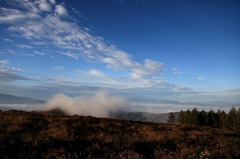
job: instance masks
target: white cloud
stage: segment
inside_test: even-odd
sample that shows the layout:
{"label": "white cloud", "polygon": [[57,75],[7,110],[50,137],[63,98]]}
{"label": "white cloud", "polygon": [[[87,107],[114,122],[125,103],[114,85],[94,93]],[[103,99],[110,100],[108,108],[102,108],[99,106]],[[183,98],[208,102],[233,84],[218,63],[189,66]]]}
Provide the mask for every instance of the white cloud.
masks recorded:
{"label": "white cloud", "polygon": [[183,72],[179,70],[181,69],[178,68],[174,68],[170,69],[172,70],[174,74],[182,74]]}
{"label": "white cloud", "polygon": [[45,0],[41,0],[38,2],[38,6],[41,11],[50,12],[51,12],[52,8],[50,4]]}
{"label": "white cloud", "polygon": [[94,76],[104,76],[104,73],[100,71],[95,69],[91,69],[89,73]]}
{"label": "white cloud", "polygon": [[[144,59],[144,62],[142,63],[135,61],[130,54],[124,51],[119,49],[115,45],[110,45],[106,42],[104,38],[91,35],[90,33],[76,23],[68,20],[72,19],[65,20],[60,17],[55,15],[66,15],[67,11],[65,7],[59,4],[55,6],[55,10],[43,17],[39,12],[43,11],[41,10],[32,2],[27,0],[22,3],[18,2],[18,4],[26,8],[28,14],[32,14],[39,18],[35,19],[28,18],[28,21],[16,23],[16,24],[11,26],[8,30],[12,32],[13,34],[17,34],[31,40],[43,44],[41,45],[47,44],[57,48],[66,49],[61,54],[77,60],[77,59],[81,58],[95,62],[100,62],[105,64],[107,68],[117,71],[122,71],[129,75],[130,80],[137,80],[143,84],[147,85],[147,84],[151,83],[152,77],[156,77],[162,72],[164,68],[164,64],[160,62],[148,59]],[[41,1],[42,4],[47,3],[47,1]],[[15,10],[15,12],[21,13],[21,11]],[[34,53],[38,54],[40,51]],[[10,9],[4,8],[6,10]]]}
{"label": "white cloud", "polygon": [[25,70],[21,68],[14,67],[10,66],[10,61],[8,60],[1,60],[0,63],[0,72],[5,73],[20,72],[25,72]]}
{"label": "white cloud", "polygon": [[35,54],[42,56],[46,55],[46,53],[44,52],[34,51]]}
{"label": "white cloud", "polygon": [[55,13],[61,16],[66,16],[67,15],[67,11],[64,6],[60,5],[56,5],[55,9]]}
{"label": "white cloud", "polygon": [[160,63],[159,62],[148,59],[145,59],[144,64],[145,65],[138,65],[140,64],[135,65],[135,67],[133,69],[132,75],[131,73],[132,78],[136,79],[143,78],[147,76],[158,75],[162,70],[163,72],[164,64]]}
{"label": "white cloud", "polygon": [[48,43],[43,41],[33,41],[32,44],[37,45],[48,45]]}
{"label": "white cloud", "polygon": [[205,78],[203,77],[197,77],[197,80],[205,80]]}
{"label": "white cloud", "polygon": [[178,68],[172,68],[173,71],[178,71],[180,69]]}
{"label": "white cloud", "polygon": [[53,69],[62,71],[67,69],[63,66],[56,66],[54,67],[53,68]]}
{"label": "white cloud", "polygon": [[7,50],[8,54],[15,55],[17,55],[15,51],[10,49]]}
{"label": "white cloud", "polygon": [[0,68],[0,72],[1,72],[4,73],[2,72],[6,73],[19,72],[25,72],[25,70],[21,68],[13,67],[8,66],[9,64],[9,62],[4,60],[2,61],[1,61],[0,65],[1,63]]}
{"label": "white cloud", "polygon": [[62,52],[61,54],[65,55],[71,58],[78,60],[78,58],[79,58],[77,54],[72,53],[68,52]]}
{"label": "white cloud", "polygon": [[9,60],[1,60],[0,63],[0,65],[8,65],[9,64]]}
{"label": "white cloud", "polygon": [[179,71],[175,71],[172,73],[177,74],[182,74],[184,72]]}
{"label": "white cloud", "polygon": [[56,1],[54,0],[49,0],[52,5],[55,5],[56,3]]}
{"label": "white cloud", "polygon": [[116,73],[114,72],[109,72],[109,74],[107,74],[99,70],[95,69],[87,70],[89,71],[77,69],[75,70],[79,76],[79,79],[76,84],[81,84],[91,86],[111,88],[125,89],[132,88],[142,88],[151,87],[157,84],[157,85],[161,84],[161,81],[158,79],[134,79],[123,76],[125,75],[122,76],[118,74],[118,76],[112,76],[112,73]]}
{"label": "white cloud", "polygon": [[16,72],[16,71],[19,72],[25,72],[25,70],[20,68],[13,67],[9,67],[10,70]]}
{"label": "white cloud", "polygon": [[3,40],[7,42],[8,42],[12,43],[13,41],[13,40],[5,38]]}
{"label": "white cloud", "polygon": [[32,46],[28,45],[17,44],[16,46],[23,49],[29,49],[34,48]]}
{"label": "white cloud", "polygon": [[12,23],[24,21],[26,19],[34,19],[38,16],[35,13],[23,12],[19,10],[15,9],[12,9],[0,7],[0,23]]}

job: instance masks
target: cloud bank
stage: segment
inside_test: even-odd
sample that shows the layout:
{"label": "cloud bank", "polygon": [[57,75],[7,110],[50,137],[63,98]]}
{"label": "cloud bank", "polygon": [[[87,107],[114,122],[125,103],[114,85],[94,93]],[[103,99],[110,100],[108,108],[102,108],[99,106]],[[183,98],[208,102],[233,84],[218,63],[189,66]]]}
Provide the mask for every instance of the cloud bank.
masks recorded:
{"label": "cloud bank", "polygon": [[123,98],[119,96],[111,96],[105,92],[103,91],[98,91],[97,93],[92,96],[84,96],[71,98],[63,94],[57,94],[47,101],[45,105],[45,109],[48,110],[59,108],[63,110],[65,112],[70,115],[82,115],[87,116],[104,117],[108,117],[109,113],[112,111],[114,111],[122,109],[128,105],[130,104]]}

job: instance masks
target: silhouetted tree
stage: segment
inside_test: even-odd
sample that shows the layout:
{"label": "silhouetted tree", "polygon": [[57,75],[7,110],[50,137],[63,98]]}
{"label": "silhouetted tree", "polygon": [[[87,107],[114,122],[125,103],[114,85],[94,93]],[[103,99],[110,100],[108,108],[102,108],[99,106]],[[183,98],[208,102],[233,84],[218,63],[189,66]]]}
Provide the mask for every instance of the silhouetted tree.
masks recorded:
{"label": "silhouetted tree", "polygon": [[174,113],[172,112],[170,112],[168,117],[168,121],[166,122],[171,123],[176,123],[176,119]]}
{"label": "silhouetted tree", "polygon": [[219,128],[220,119],[220,115],[219,117],[218,113],[214,113],[213,122],[213,127],[215,127]]}
{"label": "silhouetted tree", "polygon": [[221,113],[219,115],[219,127],[222,128],[226,127],[226,121],[227,113],[226,115],[225,111],[221,111]]}
{"label": "silhouetted tree", "polygon": [[193,125],[198,125],[198,112],[197,108],[195,108],[191,111],[190,118],[190,124]]}
{"label": "silhouetted tree", "polygon": [[185,111],[185,112],[181,110],[179,113],[177,120],[180,124],[198,125],[203,126],[208,126],[220,128],[229,128],[233,129],[240,130],[240,107],[237,111],[233,106],[232,108],[227,115],[224,111],[219,110],[215,113],[212,109],[208,112],[207,112],[203,110],[200,112],[195,108],[191,111],[189,110]]}
{"label": "silhouetted tree", "polygon": [[178,121],[180,124],[184,124],[184,112],[181,110],[179,113],[178,117]]}
{"label": "silhouetted tree", "polygon": [[213,110],[210,110],[207,115],[207,120],[206,125],[209,126],[213,126],[214,124],[214,114],[215,114]]}
{"label": "silhouetted tree", "polygon": [[202,126],[205,125],[206,125],[207,121],[207,112],[203,110],[202,111],[198,113],[198,125]]}
{"label": "silhouetted tree", "polygon": [[237,111],[233,106],[227,115],[226,120],[227,127],[232,129],[236,129],[237,119]]}
{"label": "silhouetted tree", "polygon": [[191,121],[190,116],[191,118],[191,113],[189,109],[184,113],[184,124],[191,124],[190,119]]}

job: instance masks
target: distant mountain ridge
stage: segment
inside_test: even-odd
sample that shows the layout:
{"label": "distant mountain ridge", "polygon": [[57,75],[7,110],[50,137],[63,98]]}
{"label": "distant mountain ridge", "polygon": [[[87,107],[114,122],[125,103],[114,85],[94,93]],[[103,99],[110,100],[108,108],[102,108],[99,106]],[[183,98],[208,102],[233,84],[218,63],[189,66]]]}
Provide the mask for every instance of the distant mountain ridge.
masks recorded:
{"label": "distant mountain ridge", "polygon": [[31,98],[29,97],[22,97],[13,95],[5,94],[0,93],[0,104],[42,104],[46,101]]}

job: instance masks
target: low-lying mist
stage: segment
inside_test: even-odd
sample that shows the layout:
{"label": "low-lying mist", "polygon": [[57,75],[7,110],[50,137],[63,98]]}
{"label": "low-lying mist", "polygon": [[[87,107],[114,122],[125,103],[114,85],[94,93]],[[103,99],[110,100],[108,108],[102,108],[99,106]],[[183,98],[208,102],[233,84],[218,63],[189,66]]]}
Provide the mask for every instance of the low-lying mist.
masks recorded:
{"label": "low-lying mist", "polygon": [[57,94],[55,95],[50,99],[46,102],[45,107],[46,110],[50,110],[54,109],[59,108],[69,115],[80,115],[89,116],[104,117],[108,117],[109,113],[113,111],[121,110],[125,108],[129,105],[128,101],[122,97],[118,96],[110,96],[107,92],[101,91],[97,91],[94,95],[90,96],[70,97],[67,96],[63,94]]}

